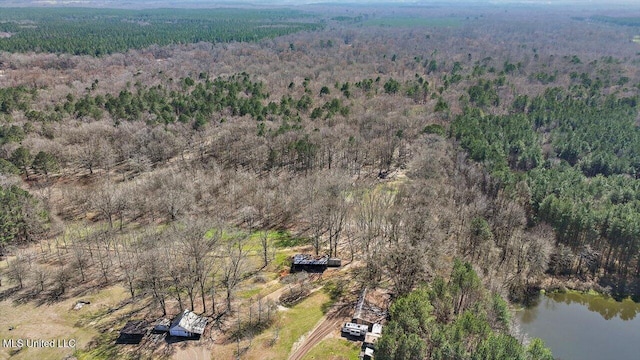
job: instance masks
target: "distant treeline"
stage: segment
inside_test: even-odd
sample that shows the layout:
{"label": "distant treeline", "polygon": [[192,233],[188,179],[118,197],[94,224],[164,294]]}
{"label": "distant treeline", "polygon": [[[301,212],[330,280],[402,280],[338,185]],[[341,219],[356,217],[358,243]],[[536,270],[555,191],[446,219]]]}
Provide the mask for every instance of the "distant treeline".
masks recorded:
{"label": "distant treeline", "polygon": [[599,16],[593,16],[589,18],[594,21],[597,21],[611,23],[618,25],[632,26],[636,27],[640,27],[640,17],[621,17]]}
{"label": "distant treeline", "polygon": [[255,41],[265,38],[280,36],[303,30],[313,30],[322,26],[313,18],[300,12],[289,10],[200,9],[196,10],[174,9],[131,10],[68,8],[7,8],[0,13],[0,32],[10,33],[10,37],[0,38],[0,51],[17,52],[44,52],[99,56],[117,52],[123,52],[133,48],[143,48],[155,44],[162,46],[177,43]]}

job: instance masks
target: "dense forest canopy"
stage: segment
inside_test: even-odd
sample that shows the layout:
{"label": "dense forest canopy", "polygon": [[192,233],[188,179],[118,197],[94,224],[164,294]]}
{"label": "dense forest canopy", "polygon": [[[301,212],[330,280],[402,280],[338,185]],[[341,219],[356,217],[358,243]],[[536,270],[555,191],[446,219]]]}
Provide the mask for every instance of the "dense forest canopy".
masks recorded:
{"label": "dense forest canopy", "polygon": [[589,18],[594,21],[599,21],[606,22],[618,25],[623,25],[627,26],[640,27],[640,18],[636,17],[630,17],[614,16],[616,17],[608,16],[593,16]]}
{"label": "dense forest canopy", "polygon": [[[578,249],[589,258],[588,270],[595,274],[602,268],[607,273],[611,272],[640,274],[639,252],[640,248],[640,203],[636,190],[640,184],[640,129],[636,123],[638,115],[638,96],[617,98],[613,95],[605,96],[601,94],[599,85],[586,78],[568,89],[549,88],[542,94],[530,99],[526,96],[517,96],[510,114],[495,116],[482,114],[478,108],[468,109],[452,123],[452,133],[475,161],[485,162],[495,175],[507,184],[518,182],[522,175],[511,171],[528,171],[527,181],[532,196],[527,200],[532,208],[531,221],[546,221],[554,226],[558,240],[562,243]],[[544,160],[542,153],[542,147],[548,149]],[[560,272],[571,271],[563,268]]]}
{"label": "dense forest canopy", "polygon": [[390,321],[387,329],[377,346],[377,358],[385,360],[392,359],[420,359],[425,357],[431,359],[450,359],[454,358],[485,359],[553,360],[551,353],[538,339],[534,339],[527,347],[522,346],[514,337],[498,332],[510,328],[510,314],[505,301],[497,294],[490,295],[485,293],[470,263],[464,263],[455,259],[449,282],[441,278],[434,279],[430,288],[420,288],[397,300],[390,308]]}
{"label": "dense forest canopy", "polygon": [[8,34],[0,39],[0,51],[25,52],[65,53],[98,56],[156,45],[205,42],[256,41],[265,38],[279,36],[303,30],[319,29],[323,26],[313,16],[292,10],[205,9],[151,9],[143,11],[108,9],[64,8],[39,9],[35,8],[3,8],[0,17],[0,32]]}

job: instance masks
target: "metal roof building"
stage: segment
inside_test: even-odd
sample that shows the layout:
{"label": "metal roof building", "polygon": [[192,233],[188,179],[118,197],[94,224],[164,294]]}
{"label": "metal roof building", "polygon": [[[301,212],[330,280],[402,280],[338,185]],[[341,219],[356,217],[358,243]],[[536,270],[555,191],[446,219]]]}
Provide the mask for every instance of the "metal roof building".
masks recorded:
{"label": "metal roof building", "polygon": [[338,258],[331,258],[327,255],[321,256],[319,257],[308,254],[297,254],[293,256],[292,263],[292,271],[300,271],[304,270],[309,271],[324,271],[328,267],[337,267],[341,266],[341,260]]}
{"label": "metal roof building", "polygon": [[182,313],[173,321],[169,330],[170,335],[174,336],[185,337],[193,337],[204,334],[203,333],[207,323],[207,319],[199,316],[192,312],[188,310],[184,310],[184,312]]}

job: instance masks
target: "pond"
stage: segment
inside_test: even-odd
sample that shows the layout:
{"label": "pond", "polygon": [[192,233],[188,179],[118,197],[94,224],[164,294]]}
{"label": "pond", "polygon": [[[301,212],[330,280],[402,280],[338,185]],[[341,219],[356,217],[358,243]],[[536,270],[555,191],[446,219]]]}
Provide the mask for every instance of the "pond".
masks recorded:
{"label": "pond", "polygon": [[552,351],[555,358],[565,360],[640,359],[640,304],[628,299],[620,302],[605,296],[570,292],[542,295],[529,307],[516,313],[521,332],[529,337],[540,337]]}

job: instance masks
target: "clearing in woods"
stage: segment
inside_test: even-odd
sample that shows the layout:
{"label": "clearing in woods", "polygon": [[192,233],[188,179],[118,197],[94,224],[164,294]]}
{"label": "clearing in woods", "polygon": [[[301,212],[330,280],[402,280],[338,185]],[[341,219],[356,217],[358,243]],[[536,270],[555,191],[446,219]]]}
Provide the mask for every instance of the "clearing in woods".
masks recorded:
{"label": "clearing in woods", "polygon": [[[8,300],[0,301],[0,313],[2,317],[0,331],[0,339],[18,339],[45,340],[72,339],[76,341],[76,348],[29,348],[25,347],[21,349],[0,347],[0,358],[25,359],[60,359],[74,354],[75,350],[83,348],[95,337],[100,333],[96,328],[101,322],[101,315],[113,309],[117,309],[119,303],[127,298],[128,294],[123,287],[116,285],[101,290],[93,294],[84,296],[80,298],[91,303],[77,310],[72,310],[79,298],[72,298],[52,304],[36,304],[29,302],[18,304]],[[128,307],[122,307],[108,316],[112,318],[126,311]]]}

